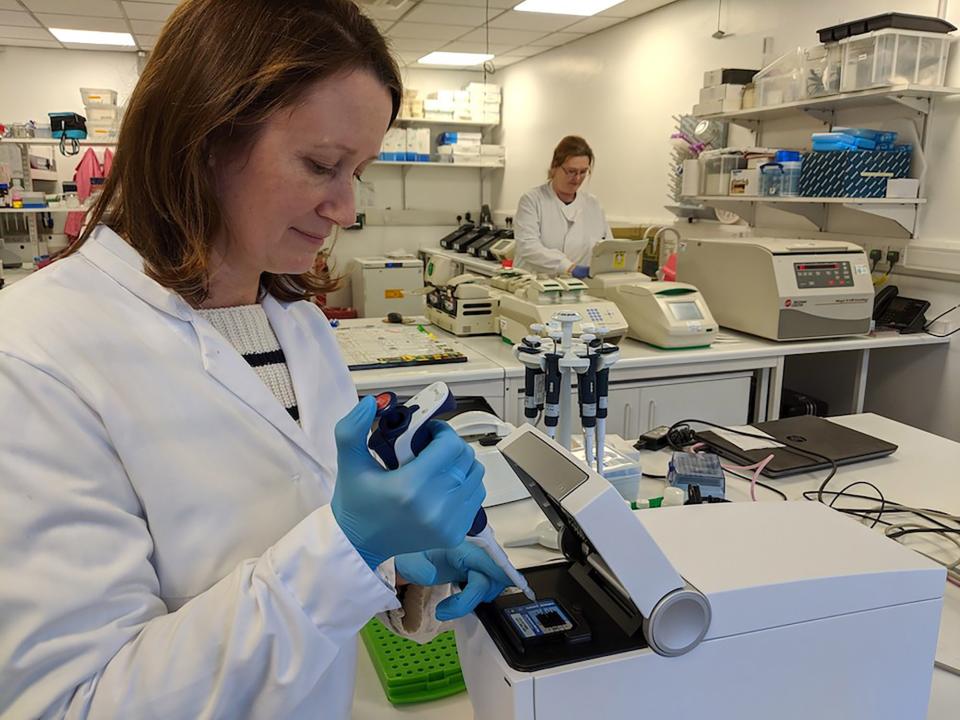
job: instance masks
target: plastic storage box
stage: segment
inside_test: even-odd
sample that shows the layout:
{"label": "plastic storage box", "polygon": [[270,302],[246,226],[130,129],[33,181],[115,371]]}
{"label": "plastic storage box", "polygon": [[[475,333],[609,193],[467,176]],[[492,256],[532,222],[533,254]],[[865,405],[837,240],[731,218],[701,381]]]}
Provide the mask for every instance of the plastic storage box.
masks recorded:
{"label": "plastic storage box", "polygon": [[838,42],[804,48],[799,48],[784,55],[763,69],[755,76],[754,83],[756,90],[756,103],[758,107],[771,106],[839,93],[841,84],[842,50]]}
{"label": "plastic storage box", "polygon": [[80,88],[83,104],[88,107],[105,105],[114,106],[117,104],[117,92],[111,89],[95,88]]}
{"label": "plastic storage box", "polygon": [[821,42],[838,41],[853,36],[888,28],[894,28],[924,32],[947,33],[957,30],[957,27],[947,21],[937,17],[915,15],[902,13],[888,13],[842,23],[817,30]]}
{"label": "plastic storage box", "polygon": [[705,195],[712,196],[729,195],[730,176],[733,169],[742,169],[746,167],[746,158],[741,154],[724,154],[720,153],[714,154],[707,152],[700,155],[702,166],[703,188]]}
{"label": "plastic storage box", "polygon": [[892,29],[887,29],[856,36],[839,41],[843,51],[843,62],[841,89],[846,92],[900,84],[914,84],[926,86],[942,86],[945,79],[950,37],[939,33],[914,32]]}

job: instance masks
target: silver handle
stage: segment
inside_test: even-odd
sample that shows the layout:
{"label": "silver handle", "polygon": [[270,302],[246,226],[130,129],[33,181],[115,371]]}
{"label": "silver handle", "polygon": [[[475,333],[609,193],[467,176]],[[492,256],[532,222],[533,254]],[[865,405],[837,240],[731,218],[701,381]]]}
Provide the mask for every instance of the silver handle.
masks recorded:
{"label": "silver handle", "polygon": [[648,420],[647,424],[649,429],[656,427],[657,425],[655,421],[656,404],[655,400],[650,400],[648,406]]}
{"label": "silver handle", "polygon": [[632,437],[630,430],[630,423],[632,411],[632,407],[630,403],[626,403],[624,407],[623,430],[623,437],[629,438]]}

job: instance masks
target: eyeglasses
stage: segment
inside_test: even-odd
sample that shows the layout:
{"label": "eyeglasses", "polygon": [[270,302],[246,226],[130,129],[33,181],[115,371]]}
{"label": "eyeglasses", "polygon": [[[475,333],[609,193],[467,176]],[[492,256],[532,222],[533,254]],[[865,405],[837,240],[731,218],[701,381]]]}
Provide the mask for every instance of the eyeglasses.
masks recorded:
{"label": "eyeglasses", "polygon": [[585,177],[590,173],[590,168],[580,169],[568,168],[561,166],[560,168],[566,175],[567,179],[571,180],[575,180],[581,177]]}

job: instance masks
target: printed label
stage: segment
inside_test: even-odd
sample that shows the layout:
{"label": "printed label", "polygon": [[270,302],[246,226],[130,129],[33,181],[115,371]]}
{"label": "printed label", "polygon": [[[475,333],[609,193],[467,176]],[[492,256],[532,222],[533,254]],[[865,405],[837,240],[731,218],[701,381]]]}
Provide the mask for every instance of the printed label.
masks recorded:
{"label": "printed label", "polygon": [[384,292],[384,297],[387,299],[400,299],[404,298],[404,291],[401,289],[386,289]]}
{"label": "printed label", "polygon": [[613,267],[615,269],[624,269],[626,265],[626,253],[621,251],[614,254]]}

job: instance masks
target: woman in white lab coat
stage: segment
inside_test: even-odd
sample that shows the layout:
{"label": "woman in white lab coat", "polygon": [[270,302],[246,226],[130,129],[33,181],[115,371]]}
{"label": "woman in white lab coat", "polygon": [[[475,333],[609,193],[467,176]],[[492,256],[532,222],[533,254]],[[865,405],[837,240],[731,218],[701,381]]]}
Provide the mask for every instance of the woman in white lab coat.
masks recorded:
{"label": "woman in white lab coat", "polygon": [[[12,718],[348,718],[352,701],[357,631],[377,613],[396,631],[422,638],[501,591],[507,580],[486,556],[461,541],[483,498],[482,468],[449,427],[435,423],[428,448],[404,468],[387,472],[370,457],[365,441],[375,412],[372,397],[360,403],[327,321],[307,298],[333,283],[310,271],[328,233],[354,220],[353,179],[374,159],[401,100],[400,76],[380,34],[349,0],[246,0],[186,0],[172,14],[128,104],[110,177],[84,234],[69,255],[0,294],[0,714]],[[451,596],[450,582],[467,582],[463,590]]]}
{"label": "woman in white lab coat", "polygon": [[566,136],[555,148],[548,173],[548,182],[532,189],[521,197],[514,219],[514,232],[515,240],[514,265],[520,268],[553,276],[567,274],[580,278],[587,277],[592,247],[601,240],[613,237],[600,204],[594,196],[581,189],[593,168],[594,154],[586,140],[577,136]]}

